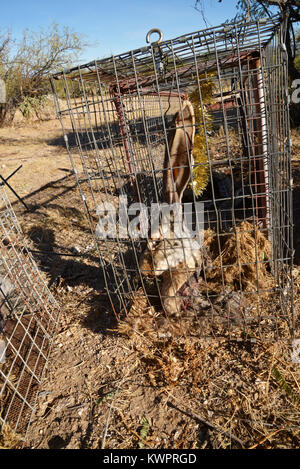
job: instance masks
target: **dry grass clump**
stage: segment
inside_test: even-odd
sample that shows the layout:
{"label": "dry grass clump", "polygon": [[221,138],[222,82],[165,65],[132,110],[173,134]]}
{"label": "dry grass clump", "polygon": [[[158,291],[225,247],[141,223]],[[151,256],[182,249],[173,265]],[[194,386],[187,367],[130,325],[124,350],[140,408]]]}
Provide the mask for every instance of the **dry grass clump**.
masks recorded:
{"label": "dry grass clump", "polygon": [[169,390],[174,386],[179,385],[183,386],[187,384],[197,390],[202,374],[202,369],[201,356],[193,344],[187,340],[181,341],[172,340],[160,344],[160,347],[153,348],[147,347],[141,347],[141,360],[145,368],[146,373],[152,386],[164,388]]}
{"label": "dry grass clump", "polygon": [[88,223],[84,215],[75,208],[67,207],[63,207],[57,206],[54,208],[48,208],[46,212],[47,217],[45,221],[45,224],[50,227],[56,226],[62,229],[66,228],[70,229],[74,225],[78,229],[88,230]]}
{"label": "dry grass clump", "polygon": [[197,336],[196,327],[200,326],[198,319],[193,312],[186,311],[179,317],[167,317],[163,311],[159,296],[158,290],[153,284],[147,292],[148,298],[142,288],[139,289],[128,313],[125,318],[118,323],[118,332],[130,338],[139,336],[151,341],[159,340],[164,342],[172,337],[176,337],[183,338],[190,334],[193,330]]}
{"label": "dry grass clump", "polygon": [[149,303],[146,297],[140,292],[139,298],[134,302],[128,315],[125,319],[119,323],[117,329],[118,333],[129,337],[137,352],[140,361],[145,371],[150,384],[161,389],[170,389],[174,386],[188,384],[197,388],[202,367],[201,362],[201,355],[190,338],[184,337],[188,327],[189,323],[185,325],[183,319],[176,319],[175,321],[165,317],[152,306],[149,307]]}
{"label": "dry grass clump", "polygon": [[[271,244],[260,230],[250,223],[245,221],[233,231],[226,236],[221,253],[213,261],[213,267],[207,275],[207,279],[214,282],[219,285],[219,289],[223,289],[223,278],[226,285],[238,290],[251,291],[255,291],[259,288],[271,286],[273,279],[272,275],[268,270],[269,265],[267,261],[271,259]],[[210,242],[213,243],[213,235]]]}
{"label": "dry grass clump", "polygon": [[144,294],[142,289],[139,289],[136,297],[132,305],[129,313],[124,320],[118,323],[118,332],[131,338],[135,334],[145,335],[151,339],[157,336],[157,331],[156,322],[157,314],[154,307],[150,306],[149,301]]}
{"label": "dry grass clump", "polygon": [[4,424],[0,430],[0,448],[1,450],[18,449],[21,447],[22,441],[22,437],[14,432],[8,424]]}

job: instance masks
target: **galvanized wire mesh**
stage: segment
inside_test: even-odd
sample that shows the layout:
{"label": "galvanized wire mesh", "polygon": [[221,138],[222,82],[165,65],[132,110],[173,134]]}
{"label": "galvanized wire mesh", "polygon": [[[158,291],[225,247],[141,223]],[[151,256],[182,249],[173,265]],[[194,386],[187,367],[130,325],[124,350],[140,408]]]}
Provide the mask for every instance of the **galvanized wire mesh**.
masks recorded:
{"label": "galvanized wire mesh", "polygon": [[6,423],[10,430],[24,437],[27,431],[34,408],[36,398],[43,371],[47,362],[51,344],[57,323],[59,311],[58,305],[49,290],[34,260],[26,247],[20,226],[5,191],[2,186],[0,193],[0,305],[0,431]]}
{"label": "galvanized wire mesh", "polygon": [[[103,271],[108,297],[116,313],[124,312],[129,315],[139,307],[154,312],[154,317],[183,320],[196,335],[214,337],[260,337],[264,339],[287,337],[293,332],[291,173],[285,37],[287,25],[277,17],[256,22],[227,25],[193,33],[106,59],[89,63],[55,75],[52,82],[58,116],[64,130],[65,139]],[[117,229],[112,237],[100,237],[97,228],[104,203],[112,218],[123,202],[125,196],[129,205],[139,203],[122,215],[130,223],[138,207],[144,214],[144,221],[150,218],[150,205],[155,203],[152,215],[159,211],[164,203],[178,202],[187,204],[194,217],[196,204],[202,201],[204,208],[204,221],[201,230],[205,243],[190,262],[187,231],[174,242],[174,233],[156,238],[147,231],[146,240],[129,234],[127,238]],[[157,269],[159,255],[167,267]]]}

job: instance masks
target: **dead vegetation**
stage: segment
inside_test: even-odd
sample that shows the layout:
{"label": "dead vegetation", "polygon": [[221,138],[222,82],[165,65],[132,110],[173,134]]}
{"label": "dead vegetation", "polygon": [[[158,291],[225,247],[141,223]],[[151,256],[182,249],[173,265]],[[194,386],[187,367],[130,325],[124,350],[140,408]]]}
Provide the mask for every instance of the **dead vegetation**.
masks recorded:
{"label": "dead vegetation", "polygon": [[[272,276],[267,270],[267,262],[271,255],[271,245],[262,232],[258,229],[254,229],[252,224],[248,222],[243,222],[227,236],[223,238],[223,245],[221,248],[221,254],[214,256],[213,266],[211,271],[208,275],[208,279],[216,283],[215,288],[222,288],[223,281],[227,285],[245,291],[254,291],[258,288],[267,287],[268,282],[271,286],[273,280]],[[215,242],[215,238],[211,236],[211,245]]]}
{"label": "dead vegetation", "polygon": [[6,424],[2,426],[0,434],[0,448],[1,450],[5,450],[20,449],[22,445],[22,437],[14,432],[10,427],[8,424]]}

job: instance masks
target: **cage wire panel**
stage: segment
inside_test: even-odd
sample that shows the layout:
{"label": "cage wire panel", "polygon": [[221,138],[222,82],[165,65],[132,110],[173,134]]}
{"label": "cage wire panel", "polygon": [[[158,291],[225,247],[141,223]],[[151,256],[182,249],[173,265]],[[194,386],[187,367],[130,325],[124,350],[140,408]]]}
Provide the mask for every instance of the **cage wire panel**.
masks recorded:
{"label": "cage wire panel", "polygon": [[[286,21],[276,17],[253,22],[227,25],[188,34],[172,40],[155,42],[140,49],[83,65],[54,75],[51,80],[58,114],[64,131],[65,139],[103,271],[108,296],[115,311],[132,314],[133,306],[145,300],[145,308],[155,309],[157,316],[174,317],[190,325],[188,332],[207,337],[259,337],[264,339],[287,338],[293,333],[292,230],[290,142],[287,86]],[[190,208],[194,218],[197,203],[202,201],[204,209],[203,246],[197,249],[185,227],[180,238],[171,231],[168,235],[148,233],[145,240],[129,233],[127,240],[118,229],[113,236],[105,238],[98,236],[99,206],[105,204],[111,216],[126,198],[132,209],[126,215],[131,222],[139,203],[147,207],[146,218],[150,218],[152,204],[156,213],[165,204],[178,203]]]}
{"label": "cage wire panel", "polygon": [[47,287],[35,262],[25,245],[24,238],[18,221],[3,187],[0,187],[0,194],[0,319],[0,433],[6,423],[15,433],[25,436],[29,426],[44,368],[47,362],[51,344],[57,323],[59,311],[58,305]]}

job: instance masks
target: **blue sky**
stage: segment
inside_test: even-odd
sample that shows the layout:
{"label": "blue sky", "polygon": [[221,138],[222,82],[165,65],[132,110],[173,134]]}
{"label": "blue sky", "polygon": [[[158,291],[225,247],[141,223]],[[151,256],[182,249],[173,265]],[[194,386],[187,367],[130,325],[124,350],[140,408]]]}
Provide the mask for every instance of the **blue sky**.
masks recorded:
{"label": "blue sky", "polygon": [[[194,10],[194,0],[123,0],[28,0],[13,0],[4,2],[1,6],[1,29],[10,30],[13,37],[20,38],[23,29],[37,30],[44,28],[55,22],[63,26],[69,26],[77,32],[86,36],[86,40],[94,45],[81,54],[79,62],[83,62],[116,54],[144,46],[146,34],[151,28],[158,27],[163,31],[165,40],[179,35],[205,28],[206,26],[200,13]],[[217,25],[236,15],[235,0],[224,0],[221,4],[216,0],[205,0],[205,13],[210,25]]]}

